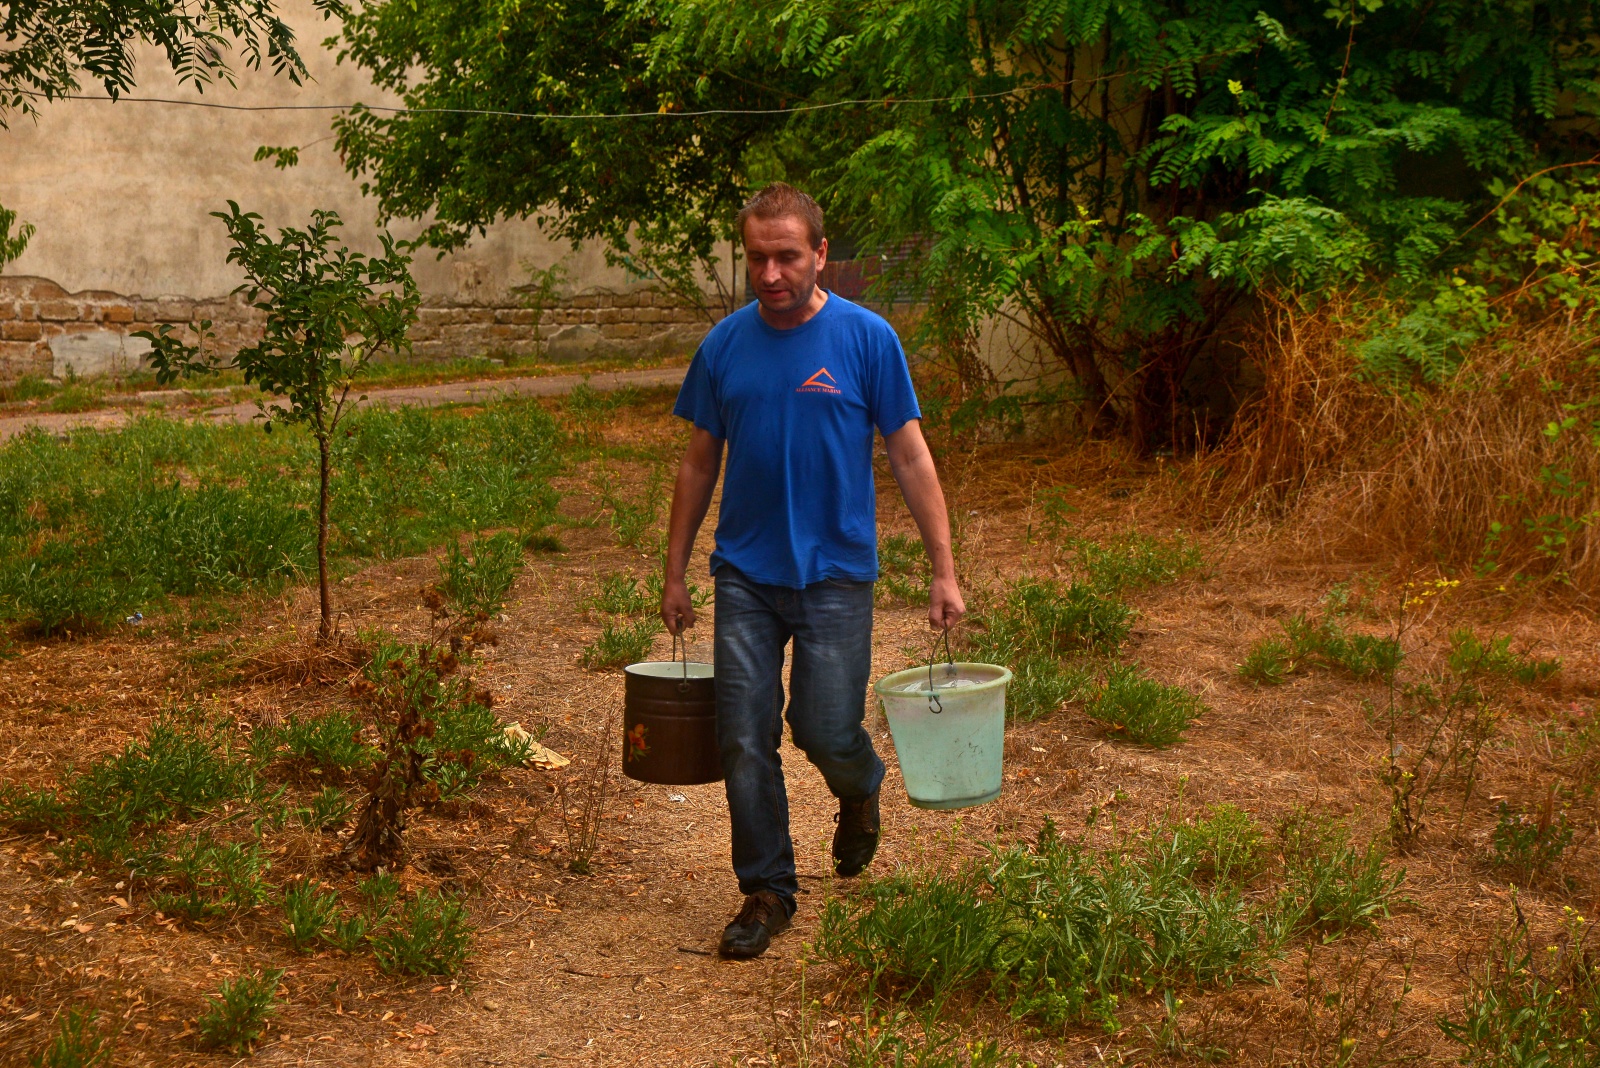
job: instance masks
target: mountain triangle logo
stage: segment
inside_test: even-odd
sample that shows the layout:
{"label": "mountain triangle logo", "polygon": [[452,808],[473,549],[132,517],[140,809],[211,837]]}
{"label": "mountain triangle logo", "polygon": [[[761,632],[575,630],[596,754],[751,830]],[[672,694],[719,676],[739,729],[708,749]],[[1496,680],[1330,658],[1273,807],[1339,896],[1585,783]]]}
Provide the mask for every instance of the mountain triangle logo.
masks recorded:
{"label": "mountain triangle logo", "polygon": [[811,392],[837,394],[842,392],[836,385],[833,377],[825,367],[821,368],[797,388],[797,392]]}

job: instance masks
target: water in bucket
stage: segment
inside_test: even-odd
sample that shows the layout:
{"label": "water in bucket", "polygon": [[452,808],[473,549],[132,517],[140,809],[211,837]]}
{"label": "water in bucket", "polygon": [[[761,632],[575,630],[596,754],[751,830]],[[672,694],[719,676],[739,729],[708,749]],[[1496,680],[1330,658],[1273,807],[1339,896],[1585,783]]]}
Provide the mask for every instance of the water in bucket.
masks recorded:
{"label": "water in bucket", "polygon": [[908,798],[915,807],[949,809],[979,805],[995,799],[1001,791],[1006,689],[1012,675],[1006,667],[976,663],[935,664],[931,673],[926,665],[885,676],[875,686],[891,730]]}

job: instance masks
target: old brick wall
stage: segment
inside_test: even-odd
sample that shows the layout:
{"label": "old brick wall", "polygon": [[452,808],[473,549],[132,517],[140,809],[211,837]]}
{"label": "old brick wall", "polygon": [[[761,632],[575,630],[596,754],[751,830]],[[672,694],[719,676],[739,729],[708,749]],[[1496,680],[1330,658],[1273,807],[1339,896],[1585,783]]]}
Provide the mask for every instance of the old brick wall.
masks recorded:
{"label": "old brick wall", "polygon": [[[619,291],[592,289],[552,300],[547,306],[426,299],[412,332],[415,358],[435,360],[472,356],[568,361],[600,357],[661,355],[692,351],[711,323],[700,310],[679,305],[664,294],[644,287]],[[207,299],[180,297],[147,298],[94,290],[70,293],[48,279],[26,276],[0,276],[0,382],[11,382],[25,375],[60,376],[71,370],[85,376],[136,367],[149,345],[128,335],[170,324],[180,329],[209,318],[220,351],[230,353],[260,336],[261,314],[237,296]]]}

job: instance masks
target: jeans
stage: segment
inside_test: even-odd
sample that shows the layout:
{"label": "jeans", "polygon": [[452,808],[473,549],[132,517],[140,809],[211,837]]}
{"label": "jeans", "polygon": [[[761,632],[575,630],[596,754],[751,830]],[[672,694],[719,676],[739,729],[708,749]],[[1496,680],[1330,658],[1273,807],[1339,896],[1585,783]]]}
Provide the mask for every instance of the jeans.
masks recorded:
{"label": "jeans", "polygon": [[768,890],[782,898],[792,913],[798,887],[781,759],[784,646],[794,639],[787,717],[795,744],[819,770],[835,797],[862,797],[877,791],[886,771],[863,724],[871,660],[874,584],[828,580],[797,589],[757,583],[725,564],[715,575],[714,638],[718,737],[731,820],[733,865],[742,894]]}

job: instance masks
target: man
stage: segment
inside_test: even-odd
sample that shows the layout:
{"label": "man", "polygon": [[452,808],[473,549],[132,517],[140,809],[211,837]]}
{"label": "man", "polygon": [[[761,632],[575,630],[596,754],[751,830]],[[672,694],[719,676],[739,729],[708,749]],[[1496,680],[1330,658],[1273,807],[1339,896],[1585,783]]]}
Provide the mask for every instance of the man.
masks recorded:
{"label": "man", "polygon": [[856,876],[871,862],[879,839],[879,789],[885,770],[863,725],[869,675],[877,541],[872,456],[874,426],[883,434],[893,474],[921,533],[933,567],[928,621],[937,629],[955,624],[966,611],[954,573],[946,506],[933,461],[920,430],[920,412],[898,337],[884,319],[816,286],[827,255],[823,213],[812,198],[780,182],[757,193],[739,214],[750,284],[759,299],[716,324],[696,353],[673,412],[695,424],[674,488],[661,616],[673,634],[696,622],[685,575],[695,537],[708,510],[727,446],[727,470],[711,565],[715,581],[714,638],[718,736],[731,819],[733,865],[746,901],[720,941],[724,956],[757,957],[792,919],[798,887],[780,757],[785,646],[794,639],[787,717],[795,743],[821,772],[840,805],[832,851],[838,875]]}

